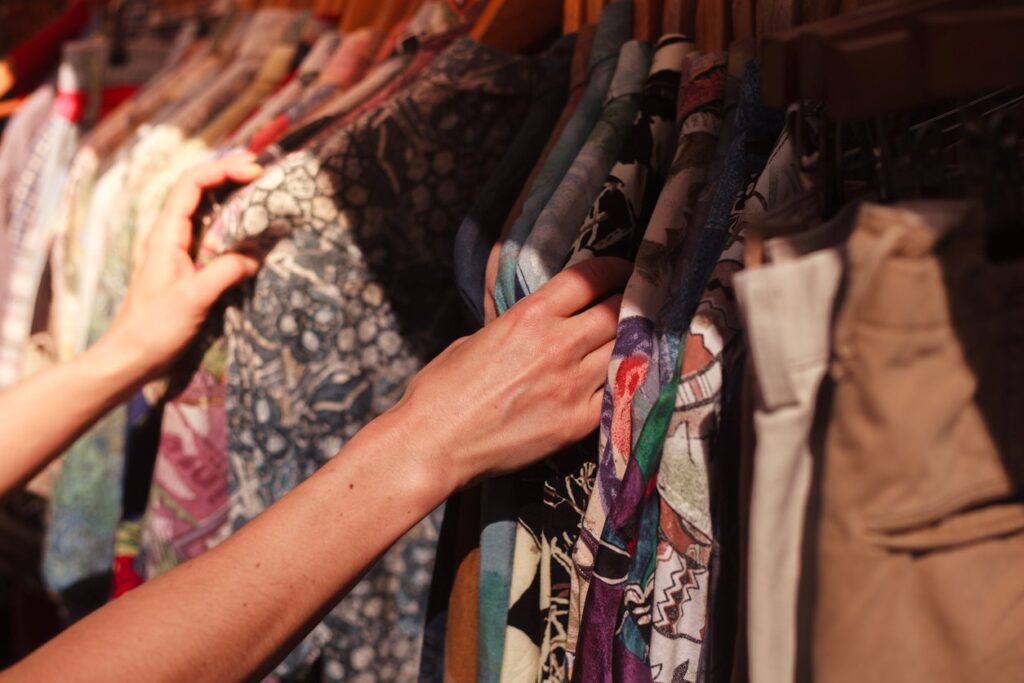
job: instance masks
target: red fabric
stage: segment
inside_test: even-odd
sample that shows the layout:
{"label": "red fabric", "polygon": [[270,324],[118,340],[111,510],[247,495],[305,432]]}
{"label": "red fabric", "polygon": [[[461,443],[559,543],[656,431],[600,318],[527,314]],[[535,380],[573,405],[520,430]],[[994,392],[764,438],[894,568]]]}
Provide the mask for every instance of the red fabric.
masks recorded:
{"label": "red fabric", "polygon": [[141,87],[136,84],[126,85],[105,86],[103,90],[99,115],[101,119],[136,94]]}
{"label": "red fabric", "polygon": [[144,580],[135,569],[135,557],[130,555],[115,556],[113,572],[111,599],[119,597],[143,584]]}
{"label": "red fabric", "polygon": [[[80,91],[58,91],[54,104],[54,110],[55,114],[71,122],[78,122],[85,113],[88,94]],[[100,119],[137,92],[138,86],[134,85],[107,86],[102,92],[99,115]]]}
{"label": "red fabric", "polygon": [[266,124],[256,133],[252,137],[249,144],[249,150],[254,153],[259,153],[282,136],[287,130],[290,124],[288,117],[284,114],[279,114]]}
{"label": "red fabric", "polygon": [[[273,95],[277,95],[281,90],[298,76],[298,70],[296,69],[290,73],[286,79],[274,91]],[[233,138],[240,129],[248,123],[249,119],[245,119],[229,132],[228,138]],[[259,113],[259,108],[249,116],[254,116]]]}
{"label": "red fabric", "polygon": [[7,55],[7,60],[15,74],[16,82],[10,93],[15,95],[29,93],[41,84],[58,65],[63,44],[79,35],[89,21],[90,12],[87,0],[74,0],[67,10],[48,24],[37,33],[14,46]]}

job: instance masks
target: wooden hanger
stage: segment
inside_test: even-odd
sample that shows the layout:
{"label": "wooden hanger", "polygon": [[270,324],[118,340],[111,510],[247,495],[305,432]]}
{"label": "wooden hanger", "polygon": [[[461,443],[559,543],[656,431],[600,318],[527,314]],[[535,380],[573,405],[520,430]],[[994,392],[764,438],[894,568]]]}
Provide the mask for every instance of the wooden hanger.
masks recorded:
{"label": "wooden hanger", "polygon": [[931,3],[907,3],[901,8],[893,8],[874,15],[870,14],[860,15],[845,22],[841,16],[838,22],[819,29],[814,28],[815,24],[810,24],[810,30],[802,34],[797,41],[798,57],[800,68],[798,83],[799,95],[802,100],[823,101],[828,78],[825,65],[825,53],[829,47],[843,42],[879,36],[888,31],[908,28],[925,12],[941,8],[958,9],[969,9],[979,5],[979,0],[943,0]]}
{"label": "wooden hanger", "polygon": [[664,11],[665,0],[634,0],[634,39],[655,43],[662,35],[662,22]]}
{"label": "wooden hanger", "polygon": [[406,0],[383,0],[383,2],[378,4],[378,11],[371,25],[372,30],[376,36],[382,37],[388,33],[405,15],[408,9]]}
{"label": "wooden hanger", "polygon": [[[823,101],[826,84],[832,79],[825,73],[825,51],[831,46],[860,39],[881,41],[884,34],[908,30],[926,12],[942,9],[970,9],[984,7],[1001,7],[1018,5],[1017,0],[914,0],[910,2],[889,2],[870,5],[856,11],[802,27],[785,35],[777,46],[770,39],[762,42],[762,91],[766,104],[780,106],[796,100]],[[784,55],[779,60],[773,52],[775,47],[780,47]],[[895,39],[891,36],[885,40],[890,42]],[[971,40],[978,40],[981,36],[974,36]]]}
{"label": "wooden hanger", "polygon": [[424,4],[424,0],[412,0],[408,5],[407,10],[404,16],[404,20],[411,20],[417,13]]}
{"label": "wooden hanger", "polygon": [[731,0],[698,0],[697,6],[695,36],[698,50],[702,52],[722,51],[726,49],[731,39]]}
{"label": "wooden hanger", "polygon": [[563,34],[566,35],[573,33],[577,33],[586,22],[585,6],[583,0],[564,0],[563,13]]}
{"label": "wooden hanger", "polygon": [[604,8],[608,4],[606,0],[585,0],[585,15],[586,19],[585,23],[591,23],[596,24],[600,21]]}
{"label": "wooden hanger", "polygon": [[776,34],[793,29],[799,23],[796,12],[798,4],[797,0],[757,0],[755,12],[755,30],[757,36],[764,36]]}
{"label": "wooden hanger", "polygon": [[341,17],[344,9],[343,0],[319,0],[314,6],[313,12],[316,16],[323,17]]}
{"label": "wooden hanger", "polygon": [[731,14],[732,26],[732,34],[733,40],[748,40],[755,38],[756,15],[755,4],[754,0],[732,0]]}
{"label": "wooden hanger", "polygon": [[[761,84],[762,100],[768,106],[781,107],[802,99],[801,83],[810,99],[815,99],[811,83],[820,81],[820,54],[822,46],[854,31],[862,31],[875,27],[880,30],[906,20],[916,12],[939,5],[950,0],[893,0],[855,10],[839,16],[777,33],[760,33]],[[764,0],[759,0],[757,4],[760,12]]]}
{"label": "wooden hanger", "polygon": [[872,34],[859,36],[828,45],[824,54],[825,85],[823,98],[829,118],[838,121],[851,121],[1005,87],[1024,85],[1024,8],[1018,3],[997,1],[949,3],[944,6],[915,14],[902,25]]}
{"label": "wooden hanger", "polygon": [[696,31],[698,2],[694,0],[666,0],[663,14],[662,29],[663,33],[677,33],[694,39]]}
{"label": "wooden hanger", "polygon": [[380,0],[347,0],[344,13],[342,16],[339,29],[345,33],[354,31],[360,28],[369,27],[373,22],[381,8],[381,4]]}
{"label": "wooden hanger", "polygon": [[563,21],[563,8],[560,2],[549,0],[491,0],[485,7],[472,29],[471,36],[479,41],[496,48],[512,52],[520,52],[533,45],[546,36],[559,30]]}

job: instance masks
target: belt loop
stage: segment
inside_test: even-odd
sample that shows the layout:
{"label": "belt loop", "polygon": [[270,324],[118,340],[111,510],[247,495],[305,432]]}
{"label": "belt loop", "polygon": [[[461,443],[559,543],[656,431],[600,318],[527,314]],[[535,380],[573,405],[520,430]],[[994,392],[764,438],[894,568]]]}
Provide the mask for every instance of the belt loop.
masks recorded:
{"label": "belt loop", "polygon": [[887,259],[894,251],[904,233],[904,226],[897,222],[881,231],[880,236],[871,238],[870,242],[865,245],[865,239],[857,239],[859,233],[864,230],[862,224],[865,219],[864,212],[870,207],[861,207],[857,222],[857,226],[846,250],[846,268],[848,287],[844,301],[841,303],[834,330],[834,350],[838,360],[842,362],[851,358],[854,352],[853,341],[855,322],[867,296],[870,292],[878,274]]}

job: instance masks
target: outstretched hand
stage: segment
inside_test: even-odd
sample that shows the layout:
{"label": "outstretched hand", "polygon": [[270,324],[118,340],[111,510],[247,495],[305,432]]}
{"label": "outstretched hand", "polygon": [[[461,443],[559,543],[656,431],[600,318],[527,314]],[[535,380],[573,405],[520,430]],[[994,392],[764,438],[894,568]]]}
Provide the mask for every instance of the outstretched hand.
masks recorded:
{"label": "outstretched hand", "polygon": [[262,167],[254,162],[254,154],[242,153],[196,168],[186,174],[170,193],[156,225],[150,233],[143,258],[133,274],[124,304],[105,337],[133,359],[141,382],[153,379],[165,373],[197,334],[210,309],[224,291],[256,273],[261,263],[251,256],[235,253],[224,254],[197,271],[190,254],[192,235],[192,218],[206,189],[216,187],[229,180],[239,183],[250,183],[262,173]]}
{"label": "outstretched hand", "polygon": [[594,258],[567,269],[474,335],[457,340],[413,379],[404,397],[391,411],[405,416],[398,421],[409,444],[432,444],[432,468],[455,489],[484,477],[516,471],[584,437],[599,424],[603,388],[615,338],[622,289],[630,273],[632,264],[619,258]]}

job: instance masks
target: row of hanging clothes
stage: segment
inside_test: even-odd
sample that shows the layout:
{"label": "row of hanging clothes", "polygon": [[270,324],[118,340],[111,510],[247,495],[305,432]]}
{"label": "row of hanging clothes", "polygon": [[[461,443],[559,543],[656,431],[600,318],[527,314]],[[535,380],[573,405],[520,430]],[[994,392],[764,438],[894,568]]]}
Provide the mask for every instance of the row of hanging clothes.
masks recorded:
{"label": "row of hanging clothes", "polygon": [[268,170],[251,185],[209,191],[194,221],[197,266],[232,248],[265,257],[258,276],[224,298],[195,347],[172,372],[114,410],[29,487],[48,500],[42,574],[72,619],[203,552],[236,531],[330,459],[360,428],[396,402],[416,370],[453,340],[502,314],[566,267],[598,255],[632,259],[598,432],[533,468],[461,491],[394,545],[273,674],[277,680],[628,681],[854,681],[870,666],[890,680],[1014,680],[1023,665],[1014,643],[1024,625],[1018,565],[1024,534],[1020,377],[1022,216],[1020,40],[1024,14],[1017,3],[926,0],[890,3],[647,1],[588,2],[343,0],[267,7],[123,2],[89,18],[86,37],[63,41],[56,76],[31,91],[5,129],[1,147],[0,380],[4,385],[80,352],[110,325],[166,194],[185,171],[235,150],[249,149]]}
{"label": "row of hanging clothes", "polygon": [[[885,680],[1016,680],[1022,661],[1002,639],[1020,633],[1022,441],[1009,411],[1020,402],[1015,357],[1021,338],[1021,129],[1022,73],[1008,56],[1023,15],[1018,3],[889,3],[761,38],[759,63],[751,45],[735,41],[726,52],[701,52],[681,37],[664,37],[635,68],[624,32],[617,64],[603,75],[593,68],[567,125],[560,123],[491,251],[457,251],[456,273],[478,268],[467,298],[487,318],[533,292],[562,267],[594,255],[619,255],[636,261],[625,293],[597,437],[521,473],[485,483],[449,501],[435,576],[427,643],[446,679],[616,681],[854,681],[875,670]],[[605,102],[570,151],[570,136],[593,91]],[[598,25],[589,63],[612,29],[613,3]]]}

